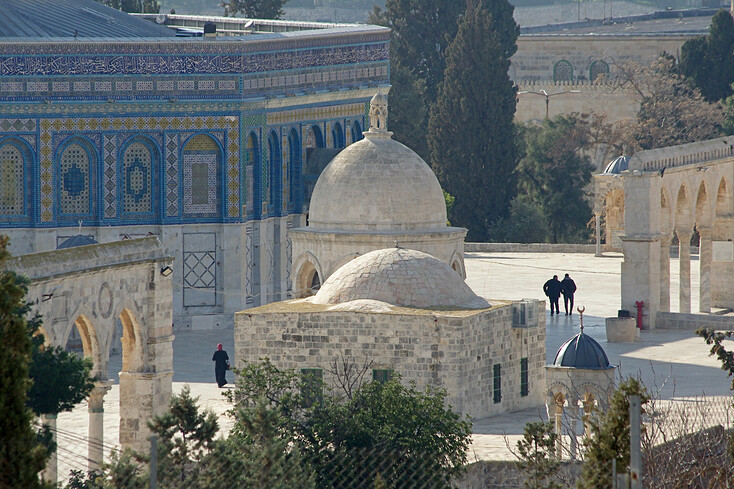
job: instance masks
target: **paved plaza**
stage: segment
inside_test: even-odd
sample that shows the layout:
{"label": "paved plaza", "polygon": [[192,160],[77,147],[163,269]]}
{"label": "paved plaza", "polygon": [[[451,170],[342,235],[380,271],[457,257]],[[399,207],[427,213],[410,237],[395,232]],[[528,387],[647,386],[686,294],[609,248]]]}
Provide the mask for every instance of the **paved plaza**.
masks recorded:
{"label": "paved plaza", "polygon": [[[643,331],[640,343],[607,344],[604,321],[606,317],[616,316],[620,301],[620,274],[621,254],[610,254],[598,258],[590,254],[498,253],[466,253],[467,282],[477,294],[490,300],[499,299],[544,298],[542,284],[554,274],[569,273],[577,285],[576,304],[587,308],[584,317],[584,332],[596,339],[605,349],[612,364],[619,364],[622,376],[640,375],[648,388],[658,391],[661,399],[678,403],[695,396],[730,396],[730,381],[716,359],[708,356],[708,347],[690,331],[668,330]],[[233,422],[225,414],[229,406],[215,382],[211,355],[220,341],[232,358],[234,349],[233,330],[177,331],[174,343],[174,391],[179,392],[187,383],[202,406],[218,414],[221,429],[227,431]],[[546,417],[544,406],[475,421],[471,459],[514,459],[507,446],[508,441],[512,447],[520,437],[525,423]],[[84,403],[71,412],[59,415],[59,474],[66,474],[70,468],[86,469],[87,411]],[[552,362],[559,345],[579,331],[579,317],[576,312],[569,317],[563,315],[552,317],[546,311],[547,335],[546,345],[548,362]],[[119,396],[118,379],[114,378],[115,384],[105,398],[105,444],[108,449],[118,445]],[[671,258],[671,311],[677,311],[678,261]],[[693,256],[691,271],[692,311],[698,310],[698,261]],[[110,373],[120,371],[121,359],[118,355],[111,357]]]}

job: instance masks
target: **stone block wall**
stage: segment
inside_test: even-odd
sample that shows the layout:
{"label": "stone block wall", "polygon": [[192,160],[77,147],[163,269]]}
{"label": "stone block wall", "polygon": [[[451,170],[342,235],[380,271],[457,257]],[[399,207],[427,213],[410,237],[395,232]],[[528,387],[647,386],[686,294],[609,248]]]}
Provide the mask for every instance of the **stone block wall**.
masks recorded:
{"label": "stone block wall", "polygon": [[656,317],[656,328],[663,329],[674,329],[695,330],[702,327],[711,328],[718,330],[734,330],[734,317],[730,316],[725,316],[705,314],[689,314],[666,312],[658,311]]}
{"label": "stone block wall", "polygon": [[[235,318],[235,357],[241,362],[254,362],[266,356],[280,368],[324,368],[324,381],[329,385],[332,380],[326,370],[330,362],[344,355],[360,363],[365,359],[373,361],[372,369],[390,369],[400,374],[405,382],[415,381],[420,389],[430,385],[445,388],[448,394],[447,402],[458,412],[480,418],[506,411],[541,404],[544,385],[545,340],[544,319],[527,329],[517,330],[512,329],[512,308],[510,304],[471,313],[464,311],[453,315],[444,311],[434,313],[422,310],[411,313],[378,313],[335,311],[298,312],[298,303],[280,303],[290,310],[276,312],[266,306],[238,313]],[[520,358],[528,357],[530,390],[528,396],[520,396]],[[493,403],[493,366],[496,362],[502,366],[502,399],[500,403]]]}

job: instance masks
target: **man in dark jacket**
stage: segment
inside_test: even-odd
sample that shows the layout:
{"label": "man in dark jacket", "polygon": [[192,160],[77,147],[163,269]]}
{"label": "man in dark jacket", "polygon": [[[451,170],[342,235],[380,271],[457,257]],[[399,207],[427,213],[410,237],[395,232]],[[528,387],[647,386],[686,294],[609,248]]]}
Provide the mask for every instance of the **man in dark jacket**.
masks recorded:
{"label": "man in dark jacket", "polygon": [[[562,288],[562,293],[564,297],[564,304],[566,315],[571,315],[573,311],[574,303],[574,294],[577,288],[575,283],[570,277],[568,273],[566,273],[564,278],[561,282]],[[570,310],[569,307],[569,301],[570,303]]]}
{"label": "man in dark jacket", "polygon": [[562,283],[558,280],[558,276],[554,275],[552,279],[548,280],[543,286],[543,290],[545,294],[550,300],[550,315],[553,316],[554,314],[554,306],[555,308],[555,313],[559,313],[559,301],[560,295],[562,291]]}

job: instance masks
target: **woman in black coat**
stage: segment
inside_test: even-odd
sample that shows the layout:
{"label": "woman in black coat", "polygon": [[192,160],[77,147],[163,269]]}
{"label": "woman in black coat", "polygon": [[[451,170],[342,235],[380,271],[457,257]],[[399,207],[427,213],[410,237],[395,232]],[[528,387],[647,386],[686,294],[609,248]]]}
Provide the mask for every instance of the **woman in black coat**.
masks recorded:
{"label": "woman in black coat", "polygon": [[221,388],[227,384],[225,374],[229,367],[229,360],[227,352],[223,350],[222,344],[221,343],[217,345],[217,351],[214,352],[212,359],[215,363],[215,376],[217,384]]}

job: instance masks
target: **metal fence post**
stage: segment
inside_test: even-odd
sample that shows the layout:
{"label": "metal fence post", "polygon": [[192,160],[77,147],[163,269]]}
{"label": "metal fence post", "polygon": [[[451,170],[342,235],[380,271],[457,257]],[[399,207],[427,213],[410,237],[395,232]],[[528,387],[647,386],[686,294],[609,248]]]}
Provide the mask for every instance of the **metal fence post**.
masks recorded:
{"label": "metal fence post", "polygon": [[157,489],[157,435],[151,435],[150,440],[151,445],[150,446],[150,489]]}
{"label": "metal fence post", "polygon": [[641,404],[641,397],[636,395],[629,398],[630,402],[630,483],[631,489],[640,489],[641,485]]}

